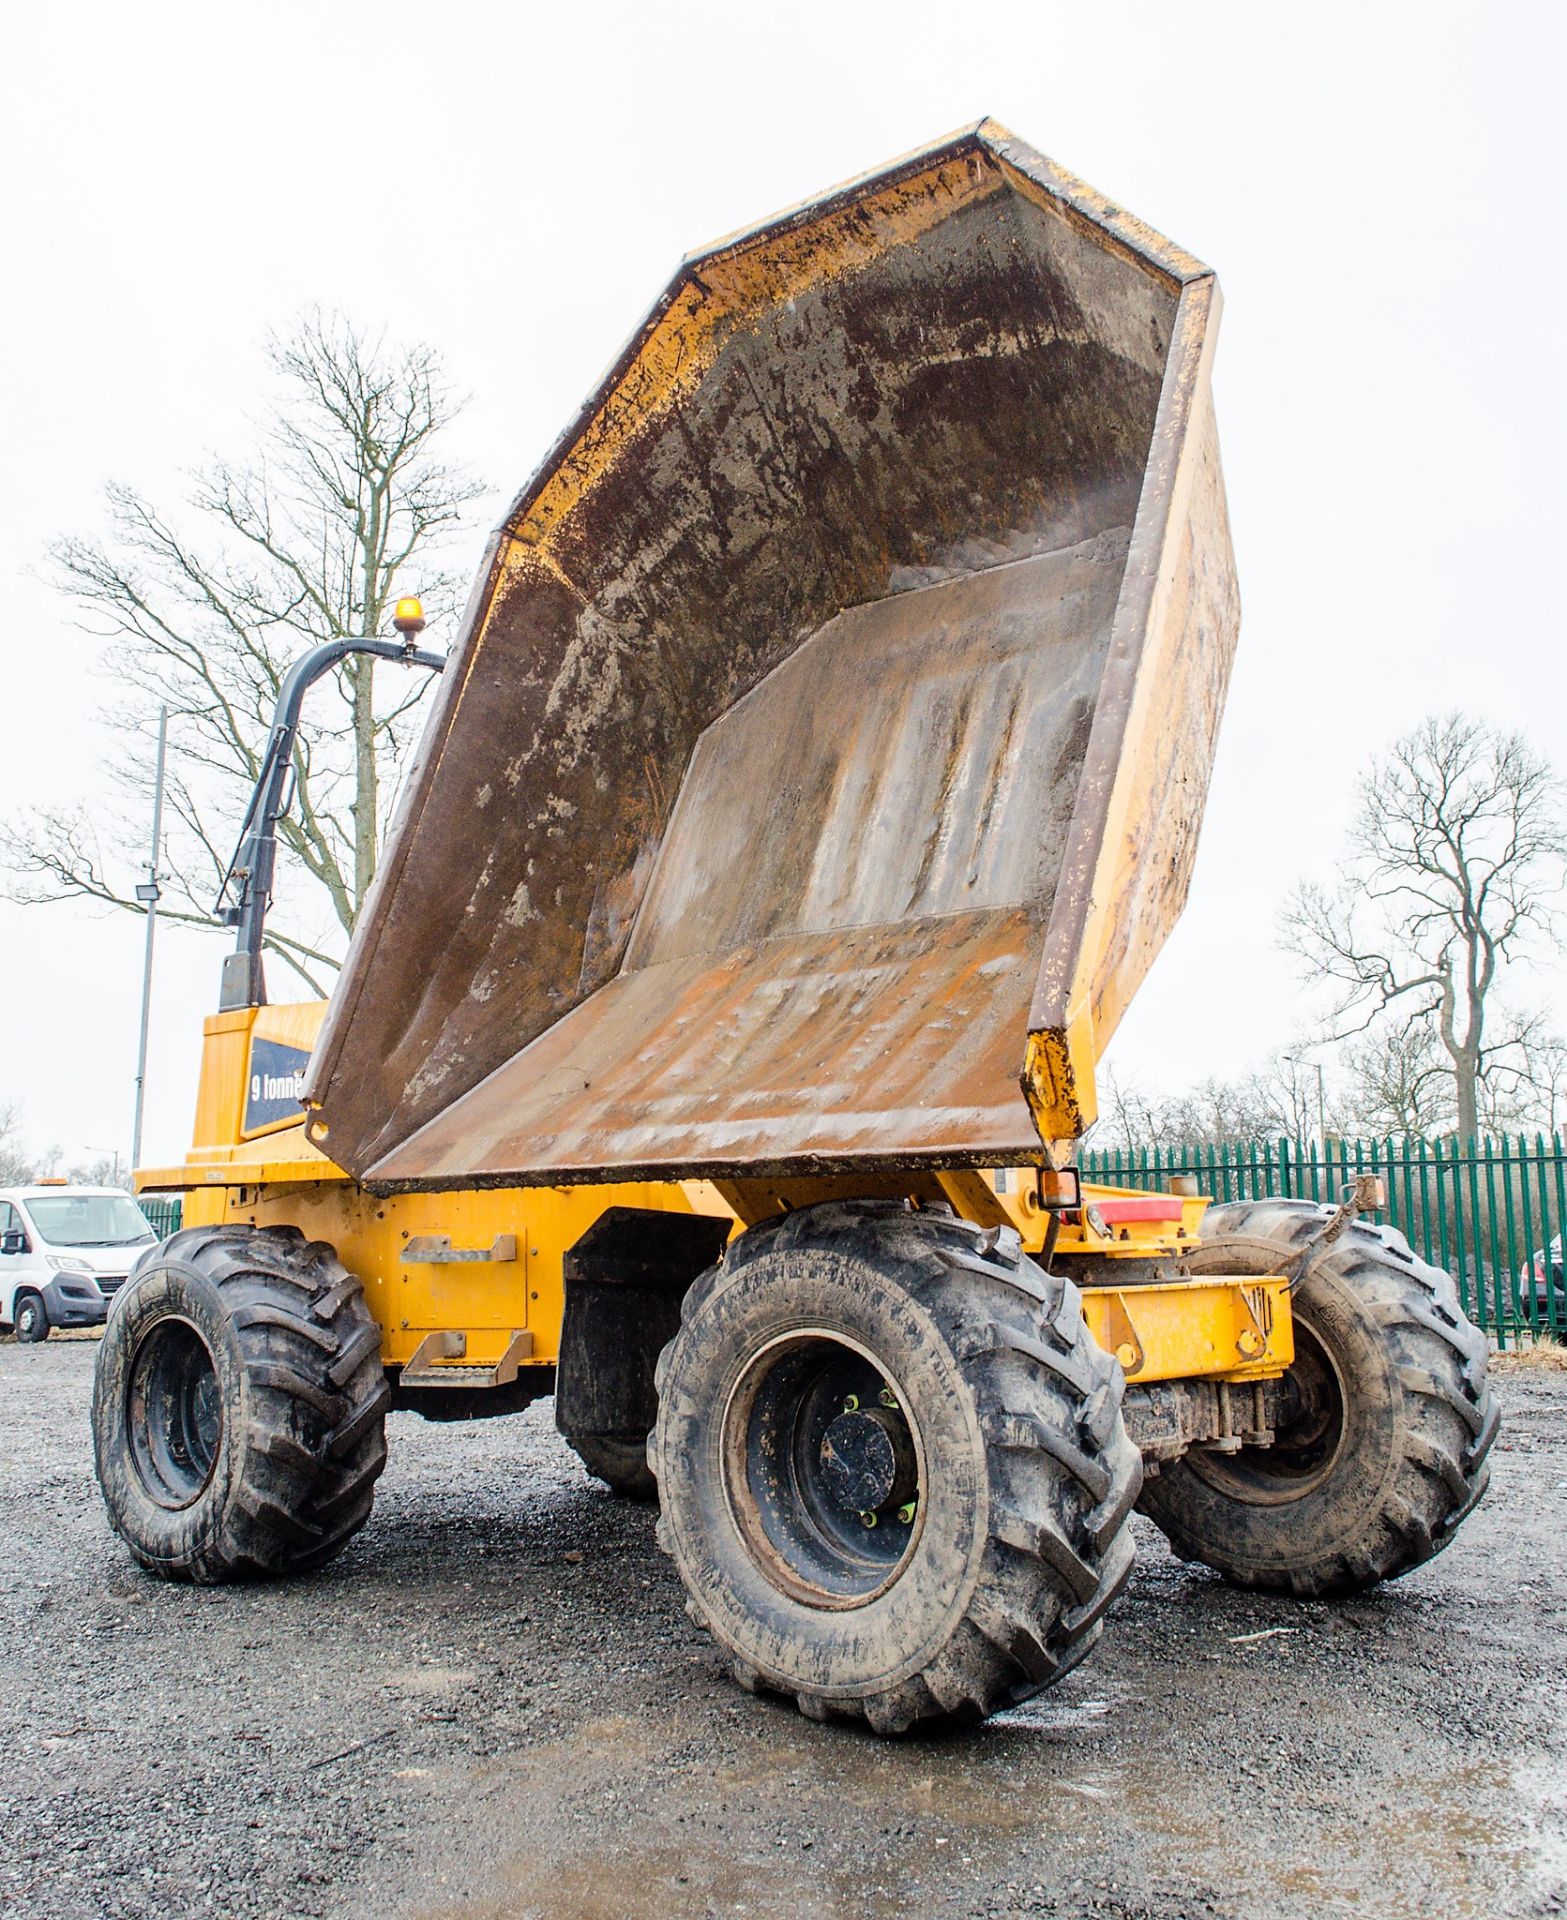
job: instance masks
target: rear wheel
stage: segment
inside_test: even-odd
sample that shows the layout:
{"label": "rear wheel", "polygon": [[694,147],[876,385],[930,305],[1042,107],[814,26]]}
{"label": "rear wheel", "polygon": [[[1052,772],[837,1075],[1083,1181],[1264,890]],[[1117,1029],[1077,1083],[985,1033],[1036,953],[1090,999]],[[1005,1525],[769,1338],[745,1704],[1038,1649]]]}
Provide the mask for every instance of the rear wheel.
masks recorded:
{"label": "rear wheel", "polygon": [[1025,1698],[1057,1678],[1086,1653],[1133,1562],[1127,1520],[1141,1481],[1141,1462],[1122,1425],[1122,1371],[1091,1339],[1072,1283],[1029,1262],[1011,1230],[983,1233],[961,1220],[866,1201],[807,1208],[745,1234],[686,1297],[683,1326],[659,1360],[659,1416],[651,1448],[663,1508],[658,1535],[687,1584],[690,1614],[724,1648],[742,1685],[789,1694],[809,1717],[861,1716],[880,1734],[946,1716],[973,1720]]}
{"label": "rear wheel", "polygon": [[657,1498],[657,1482],[648,1464],[648,1438],[646,1434],[594,1433],[569,1432],[563,1436],[590,1474],[602,1481],[618,1496],[639,1501],[650,1501]]}
{"label": "rear wheel", "polygon": [[18,1293],[13,1308],[13,1321],[15,1338],[19,1343],[30,1344],[42,1342],[48,1338],[51,1330],[46,1308],[40,1295],[31,1291]]}
{"label": "rear wheel", "polygon": [[98,1355],[93,1404],[94,1458],[112,1523],[141,1565],[169,1577],[204,1582],[308,1570],[334,1557],[367,1519],[385,1458],[384,1417],[389,1396],[381,1368],[379,1329],[369,1315],[361,1286],[324,1242],[309,1242],[296,1230],[223,1227],[183,1229],[143,1262],[116,1301]]}
{"label": "rear wheel", "polygon": [[[1440,1551],[1485,1492],[1499,1415],[1487,1385],[1485,1338],[1463,1317],[1450,1276],[1419,1260],[1396,1231],[1356,1222],[1314,1260],[1292,1296],[1296,1358],[1281,1387],[1274,1445],[1227,1454],[1196,1448],[1146,1485],[1141,1504],[1182,1557],[1208,1564],[1239,1585],[1318,1596],[1352,1593],[1411,1570]],[[1194,1275],[1280,1272],[1324,1226],[1329,1210],[1305,1202],[1266,1200],[1211,1208],[1190,1264]]]}

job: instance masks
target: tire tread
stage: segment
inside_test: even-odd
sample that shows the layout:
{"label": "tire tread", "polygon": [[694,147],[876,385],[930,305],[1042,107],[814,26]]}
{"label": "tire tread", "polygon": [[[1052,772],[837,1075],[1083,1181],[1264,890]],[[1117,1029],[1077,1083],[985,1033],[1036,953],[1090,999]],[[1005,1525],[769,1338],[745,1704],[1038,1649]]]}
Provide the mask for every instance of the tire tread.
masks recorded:
{"label": "tire tread", "polygon": [[163,1272],[193,1278],[216,1290],[239,1353],[249,1425],[228,1438],[237,1458],[225,1507],[205,1533],[174,1515],[157,1538],[143,1536],[130,1504],[116,1496],[117,1483],[128,1473],[122,1399],[109,1376],[122,1361],[114,1335],[130,1302],[119,1302],[100,1351],[94,1402],[95,1452],[111,1519],[139,1562],[166,1577],[206,1583],[311,1570],[334,1557],[367,1519],[386,1456],[384,1421],[390,1398],[381,1363],[381,1330],[370,1317],[362,1286],[324,1241],[308,1241],[298,1229],[228,1225],[182,1228],[140,1261],[126,1289],[156,1283]]}
{"label": "tire tread", "polygon": [[[979,1720],[1050,1685],[1087,1651],[1131,1569],[1135,1552],[1128,1519],[1141,1487],[1142,1462],[1122,1423],[1123,1376],[1119,1364],[1092,1341],[1075,1285],[1034,1265],[1011,1229],[981,1229],[957,1216],[875,1201],[824,1203],[751,1228],[686,1293],[681,1330],[659,1358],[657,1378],[663,1387],[677,1346],[691,1339],[713,1297],[764,1254],[802,1245],[846,1245],[909,1294],[936,1324],[969,1385],[986,1442],[990,1507],[984,1570],[956,1631],[923,1671],[893,1688],[854,1698],[776,1683],[808,1717],[860,1718],[877,1734],[896,1735],[930,1719]],[[662,1514],[654,1534],[665,1553],[676,1553],[674,1529]],[[774,1684],[738,1660],[749,1689]],[[650,1462],[659,1471],[662,1422],[649,1445]]]}
{"label": "tire tread", "polygon": [[[1302,1283],[1318,1268],[1358,1300],[1360,1313],[1386,1351],[1400,1396],[1387,1487],[1356,1541],[1332,1551],[1315,1550],[1303,1536],[1300,1563],[1261,1569],[1245,1558],[1216,1522],[1198,1522],[1180,1462],[1150,1483],[1143,1505],[1181,1558],[1208,1564],[1238,1585],[1286,1590],[1307,1599],[1357,1592],[1423,1564],[1443,1548],[1483,1496],[1488,1478],[1485,1458],[1499,1428],[1499,1412],[1486,1378],[1486,1339],[1463,1315],[1451,1276],[1417,1256],[1398,1230],[1358,1220],[1316,1256]],[[1297,1255],[1330,1218],[1332,1209],[1307,1201],[1264,1199],[1211,1206],[1202,1225],[1204,1245],[1234,1241],[1265,1243],[1276,1249],[1278,1267]]]}

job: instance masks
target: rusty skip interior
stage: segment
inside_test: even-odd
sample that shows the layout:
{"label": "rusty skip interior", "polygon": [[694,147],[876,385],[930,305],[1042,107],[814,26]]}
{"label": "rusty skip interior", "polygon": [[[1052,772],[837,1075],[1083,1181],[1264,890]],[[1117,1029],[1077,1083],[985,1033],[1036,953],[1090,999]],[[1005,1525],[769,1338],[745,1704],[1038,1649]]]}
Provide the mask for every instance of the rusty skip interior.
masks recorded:
{"label": "rusty skip interior", "polygon": [[[1056,927],[1055,972],[1078,994],[1091,915],[1057,897],[1092,890],[1126,750],[1158,582],[1196,381],[1161,466],[1183,296],[1205,270],[988,125],[690,260],[506,519],[417,757],[390,847],[317,1051],[311,1086],[317,1136],[340,1165],[387,1187],[1016,1162],[1046,1151],[1018,1078]],[[1215,454],[1179,532],[1209,586],[1177,597],[1174,643],[1212,658],[1194,674],[1159,669],[1196,716],[1200,750],[1143,762],[1194,791],[1160,813],[1159,840],[1195,837],[1232,635],[1223,631],[1233,593]],[[1143,969],[1184,897],[1184,841],[1151,940],[1129,919],[1117,948]]]}

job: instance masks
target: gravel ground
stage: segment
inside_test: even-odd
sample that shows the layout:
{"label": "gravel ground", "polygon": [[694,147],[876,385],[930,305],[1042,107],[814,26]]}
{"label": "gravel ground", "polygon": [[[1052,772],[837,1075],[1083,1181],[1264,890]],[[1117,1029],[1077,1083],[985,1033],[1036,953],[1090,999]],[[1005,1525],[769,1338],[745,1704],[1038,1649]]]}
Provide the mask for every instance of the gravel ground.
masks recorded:
{"label": "gravel ground", "polygon": [[1142,1560],[1096,1655],[1052,1693],[973,1734],[885,1743],[737,1693],[684,1613],[646,1510],[620,1504],[588,1481],[552,1430],[547,1402],[511,1419],[447,1429],[397,1415],[376,1518],[335,1568],[290,1586],[192,1590],[143,1578],[110,1535],[93,1482],[86,1420],[95,1342],[56,1338],[43,1347],[0,1346],[0,1911],[35,1916],[464,1916],[598,1920],[719,1915],[1117,1916],[1136,1919],[1567,1915],[1567,1374],[1508,1372],[1492,1495],[1446,1555],[1390,1590],[1335,1608],[1246,1596],[1176,1562],[1141,1521]]}

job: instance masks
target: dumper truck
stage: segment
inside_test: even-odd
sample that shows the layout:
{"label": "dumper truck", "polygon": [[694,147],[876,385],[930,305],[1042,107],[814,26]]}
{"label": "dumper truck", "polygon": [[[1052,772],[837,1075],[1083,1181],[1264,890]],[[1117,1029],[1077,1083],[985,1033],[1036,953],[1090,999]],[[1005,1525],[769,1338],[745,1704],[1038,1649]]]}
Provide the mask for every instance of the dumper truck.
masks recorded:
{"label": "dumper truck", "polygon": [[[98,1358],[93,1415],[97,1471],[113,1525],[143,1568],[201,1583],[306,1572],[336,1556],[369,1517],[393,1408],[448,1421],[514,1413],[544,1395],[585,1467],[617,1493],[658,1499],[657,1539],[737,1681],[889,1735],[938,1719],[979,1720],[1049,1685],[1088,1652],[1131,1568],[1138,1505],[1182,1554],[1245,1586],[1307,1596],[1349,1595],[1428,1560],[1483,1496],[1496,1425],[1484,1349],[1449,1280],[1373,1219],[1377,1182],[1358,1178],[1334,1206],[1086,1186],[1073,1157],[1095,1114],[1095,1066],[1185,902],[1240,616],[1210,384],[1220,296],[1211,270],[989,120],[687,258],[492,537],[450,656],[418,653],[418,605],[399,607],[400,635],[341,641],[291,676],[230,887],[238,938],[205,1039],[192,1152],[137,1184],[184,1195],[183,1227],[148,1253],[116,1300]],[[309,678],[357,646],[441,670],[379,872],[327,1005],[269,1002],[261,956],[293,727]]]}

